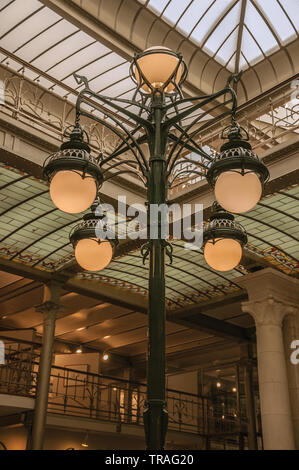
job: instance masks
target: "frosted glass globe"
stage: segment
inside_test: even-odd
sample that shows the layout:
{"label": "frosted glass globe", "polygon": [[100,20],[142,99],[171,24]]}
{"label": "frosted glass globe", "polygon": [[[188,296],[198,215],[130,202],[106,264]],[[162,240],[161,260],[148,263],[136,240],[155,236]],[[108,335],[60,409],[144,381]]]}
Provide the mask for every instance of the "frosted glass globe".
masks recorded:
{"label": "frosted glass globe", "polygon": [[[174,72],[178,64],[179,59],[177,57],[167,53],[170,49],[160,46],[148,48],[145,52],[152,50],[153,52],[157,49],[163,49],[167,52],[148,54],[138,59],[138,65],[141,71],[153,88],[161,88]],[[182,77],[183,67],[181,64],[177,71],[176,82],[178,83]],[[169,92],[174,89],[174,85],[171,83],[166,87],[165,92]],[[135,73],[137,83],[140,83],[140,76],[137,67]],[[143,90],[150,93],[151,91],[145,83],[142,87]]]}
{"label": "frosted glass globe", "polygon": [[215,196],[218,202],[225,210],[235,213],[241,213],[249,211],[257,204],[261,197],[262,193],[262,185],[260,180],[255,173],[248,173],[244,175],[232,171],[228,171],[221,174],[218,178],[215,185]]}
{"label": "frosted glass globe", "polygon": [[241,260],[242,256],[242,248],[239,242],[233,239],[216,239],[214,245],[211,240],[207,242],[204,248],[204,256],[206,261],[209,266],[218,271],[229,271],[238,266]]}
{"label": "frosted glass globe", "polygon": [[75,256],[78,263],[83,269],[90,271],[99,271],[103,269],[108,266],[111,261],[113,255],[113,251],[112,246],[110,242],[106,240],[99,243],[97,239],[80,239],[75,248]]}
{"label": "frosted glass globe", "polygon": [[97,190],[97,186],[93,177],[87,177],[83,178],[76,172],[67,170],[63,170],[56,173],[50,183],[50,195],[52,200],[56,207],[65,212],[70,213],[79,213],[84,211],[89,208],[96,198]]}

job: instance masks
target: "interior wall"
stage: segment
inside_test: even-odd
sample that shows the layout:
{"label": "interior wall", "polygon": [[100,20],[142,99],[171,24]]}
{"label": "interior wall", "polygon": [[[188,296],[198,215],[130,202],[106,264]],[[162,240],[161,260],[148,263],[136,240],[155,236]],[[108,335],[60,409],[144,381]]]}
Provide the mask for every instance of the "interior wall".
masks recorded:
{"label": "interior wall", "polygon": [[89,372],[99,374],[100,357],[99,353],[78,353],[74,354],[55,354],[54,364],[61,367],[65,367],[73,369],[76,369],[76,365],[77,366],[87,365],[87,371]]}
{"label": "interior wall", "polygon": [[[86,430],[82,429],[80,432],[76,432],[69,430],[53,428],[47,428],[45,434],[44,450],[65,450],[71,448],[77,450],[111,450],[116,449],[120,450],[133,449],[140,450],[144,449],[144,443],[143,439],[129,438],[123,435],[117,436],[111,436],[103,434],[88,434],[88,447],[83,447],[81,444],[86,436]],[[8,450],[26,450],[27,434],[26,427],[22,426],[20,427],[0,428],[0,440],[4,443]]]}
{"label": "interior wall", "polygon": [[197,371],[193,371],[191,372],[187,372],[182,374],[168,375],[167,378],[167,388],[172,389],[183,392],[198,394],[198,375]]}

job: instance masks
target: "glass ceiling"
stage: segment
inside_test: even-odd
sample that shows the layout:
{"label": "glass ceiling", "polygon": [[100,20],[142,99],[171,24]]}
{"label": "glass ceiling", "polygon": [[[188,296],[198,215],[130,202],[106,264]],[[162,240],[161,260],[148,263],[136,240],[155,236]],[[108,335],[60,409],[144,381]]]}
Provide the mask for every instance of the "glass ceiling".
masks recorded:
{"label": "glass ceiling", "polygon": [[243,70],[255,64],[292,41],[298,37],[299,23],[299,0],[293,0],[178,0],[138,0],[143,4],[181,33],[196,44],[208,54],[231,71]]}
{"label": "glass ceiling", "polygon": [[[69,234],[73,226],[82,220],[82,214],[74,215],[63,213],[53,206],[46,183],[16,170],[0,165],[0,257],[25,264],[35,268],[52,272],[60,270],[74,259],[73,249],[69,242]],[[237,221],[242,223],[248,234],[248,242],[246,249],[263,257],[273,266],[289,274],[295,274],[298,264],[299,251],[298,236],[298,201],[299,185],[287,188],[281,193],[268,194],[252,211],[237,216]],[[176,308],[238,289],[234,279],[247,272],[245,267],[241,265],[229,272],[221,273],[212,270],[205,262],[202,251],[185,250],[183,241],[172,239],[174,263],[167,266],[166,290],[167,304],[169,308]],[[139,250],[129,252],[114,259],[109,266],[99,273],[77,273],[79,278],[100,280],[147,296],[148,280],[148,269],[143,264]],[[121,232],[125,227],[125,220],[119,215],[117,222]]]}
{"label": "glass ceiling", "polygon": [[[73,102],[76,98],[76,94],[72,93],[68,87],[75,90],[79,88],[72,75],[75,72],[88,78],[92,89],[96,92],[100,92],[114,97],[119,96],[126,98],[133,94],[134,84],[129,77],[129,63],[120,56],[45,6],[37,0],[0,0],[0,62],[19,72],[23,72],[25,76]],[[5,54],[6,50],[10,55]]]}

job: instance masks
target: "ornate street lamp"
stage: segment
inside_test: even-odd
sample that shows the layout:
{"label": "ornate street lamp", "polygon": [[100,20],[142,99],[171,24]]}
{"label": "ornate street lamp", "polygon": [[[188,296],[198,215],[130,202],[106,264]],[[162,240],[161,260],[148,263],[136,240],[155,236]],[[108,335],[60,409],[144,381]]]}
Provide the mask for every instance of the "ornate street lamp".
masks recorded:
{"label": "ornate street lamp", "polygon": [[[228,141],[221,147],[220,152],[212,163],[207,173],[207,179],[215,191],[215,196],[219,204],[228,211],[235,213],[243,213],[249,211],[257,204],[261,197],[264,184],[269,179],[269,173],[267,167],[260,161],[258,156],[253,152],[250,143],[248,133],[233,120],[232,124],[229,128],[228,137]],[[222,138],[224,138],[225,129],[222,134]]]}
{"label": "ornate street lamp", "polygon": [[209,222],[205,225],[203,233],[203,242],[204,256],[207,263],[214,269],[218,271],[228,271],[234,269],[240,263],[242,256],[242,248],[247,242],[247,236],[243,227],[234,221],[234,216],[221,208],[220,204],[214,203],[213,207],[214,211],[211,216]]}
{"label": "ornate street lamp", "polygon": [[84,269],[88,271],[99,271],[108,266],[112,259],[117,240],[112,232],[103,224],[104,214],[101,210],[101,207],[98,200],[96,200],[91,207],[91,213],[85,214],[83,217],[83,221],[74,227],[70,235],[70,239],[75,251],[75,257],[79,265]]}
{"label": "ornate street lamp", "polygon": [[[236,130],[235,116],[237,104],[236,95],[230,84],[231,79],[237,80],[237,76],[230,77],[225,87],[217,93],[200,97],[184,98],[180,87],[187,75],[187,67],[180,54],[163,47],[155,47],[135,55],[130,70],[130,76],[137,86],[133,98],[129,100],[104,96],[91,91],[87,78],[74,74],[77,83],[85,85],[77,97],[75,126],[68,142],[62,145],[61,150],[46,161],[44,171],[50,182],[51,197],[58,208],[72,213],[84,210],[92,203],[102,182],[123,173],[132,173],[141,179],[146,187],[149,219],[151,205],[167,204],[167,193],[174,181],[190,171],[193,175],[206,176],[211,185],[215,187],[217,197],[225,209],[228,205],[222,190],[223,180],[227,186],[227,177],[241,176],[243,187],[231,186],[228,190],[238,194],[237,200],[245,210],[259,199],[261,192],[260,187],[267,178],[268,172],[252,152],[249,145]],[[149,258],[148,340],[147,383],[147,398],[144,414],[144,420],[147,449],[152,450],[163,449],[167,430],[167,415],[165,398],[165,255],[170,255],[169,242],[163,238],[163,220],[159,221],[157,238],[148,240],[142,251],[144,258]],[[225,213],[222,219],[215,217],[210,223],[210,232],[205,232],[205,254],[207,261],[217,269],[230,269],[240,262],[241,247],[245,242],[245,233],[234,223],[230,214]],[[93,214],[84,217],[83,222],[72,231],[71,237],[78,263],[86,269],[101,269],[111,260],[113,251],[109,241],[98,236],[95,227],[98,222]],[[110,154],[94,159],[90,154],[88,142],[84,142],[84,134],[80,126],[80,116],[84,116],[105,127],[119,139],[120,143]],[[228,143],[222,147],[222,153],[214,159],[202,149],[197,140],[198,136],[205,128],[228,116],[232,116],[232,126],[228,135]],[[215,265],[214,248],[226,250],[226,265]],[[192,171],[185,168],[190,161],[186,155],[189,151],[202,157],[193,163]],[[215,118],[211,117],[221,101],[223,112]],[[135,123],[135,127],[129,131],[124,119]],[[143,151],[143,144],[148,144],[149,158]],[[247,184],[249,177],[254,196],[253,198]],[[82,104],[94,107],[92,114]],[[126,153],[126,161],[118,157]],[[231,210],[239,211],[240,207],[233,206]],[[132,106],[138,109],[137,113],[130,110]],[[135,166],[123,168],[124,163]]]}
{"label": "ornate street lamp", "polygon": [[[96,159],[90,155],[90,148],[88,144],[88,136],[82,129],[77,121],[71,132],[69,140],[63,143],[59,151],[49,156],[45,162],[44,169],[44,173],[50,184],[50,195],[52,200],[56,207],[65,212],[70,213],[79,213],[84,211],[90,207],[97,195],[98,190],[102,184],[103,178],[101,170]],[[83,141],[86,134],[87,142]],[[63,135],[66,136],[67,129]]]}

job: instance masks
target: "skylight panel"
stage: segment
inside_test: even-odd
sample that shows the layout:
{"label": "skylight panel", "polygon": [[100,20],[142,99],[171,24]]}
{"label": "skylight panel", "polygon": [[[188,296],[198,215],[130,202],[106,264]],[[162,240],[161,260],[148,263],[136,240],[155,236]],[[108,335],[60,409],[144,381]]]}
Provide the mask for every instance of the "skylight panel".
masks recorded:
{"label": "skylight panel", "polygon": [[194,0],[182,17],[178,23],[177,27],[187,35],[189,35],[192,30],[195,26],[201,17],[207,10],[214,1],[215,0],[207,0],[204,2],[200,0]]}
{"label": "skylight panel", "polygon": [[1,13],[0,32],[0,39],[5,34],[11,29],[30,15],[42,7],[42,4],[38,1],[34,0],[28,1],[20,0],[16,0],[16,1],[7,6]]}
{"label": "skylight panel", "polygon": [[[239,1],[225,17],[217,27],[211,35],[207,41],[204,46],[204,50],[208,52],[210,55],[214,55],[224,41],[238,24],[240,19],[240,7],[241,3]],[[226,63],[233,53],[233,48],[236,49],[237,42],[237,38],[235,34],[231,36],[236,40],[232,42],[232,38],[230,37],[228,42],[231,47],[231,50],[229,55],[225,61]],[[218,56],[221,60],[221,55],[220,50],[217,54],[217,58]],[[221,62],[223,63],[223,59]]]}
{"label": "skylight panel", "polygon": [[26,20],[20,24],[4,37],[1,41],[1,45],[3,48],[7,48],[11,51],[14,52],[25,43],[42,32],[45,29],[49,27],[59,20],[60,18],[56,13],[50,10],[46,9],[42,9]]}
{"label": "skylight panel", "polygon": [[298,33],[299,27],[299,4],[298,0],[279,0],[279,2],[284,9],[294,25]]}
{"label": "skylight panel", "polygon": [[64,60],[59,64],[54,66],[51,70],[51,75],[55,76],[56,79],[62,80],[72,74],[76,71],[81,69],[88,64],[98,59],[105,54],[109,53],[110,51],[107,47],[96,42],[81,50],[76,53],[68,58]]}
{"label": "skylight panel", "polygon": [[[200,44],[202,43],[204,39],[217,22],[224,12],[224,5],[223,0],[216,0],[211,7],[206,13],[201,20],[195,29],[191,36],[191,38]],[[227,9],[233,2],[231,1],[227,2],[226,0],[226,5]]]}
{"label": "skylight panel", "polygon": [[[266,55],[272,54],[276,48],[277,50],[279,46],[275,38],[267,25],[257,10],[253,5],[251,1],[248,0],[245,15],[245,23],[248,28],[255,38],[259,45]],[[245,54],[246,58],[247,56],[246,52]]]}
{"label": "skylight panel", "polygon": [[93,91],[98,92],[118,81],[128,76],[129,72],[129,65],[128,63],[125,63],[121,64],[117,67],[115,69],[109,70],[102,75],[90,81],[90,87],[91,87]]}
{"label": "skylight panel", "polygon": [[[267,8],[267,2],[265,5],[265,1],[260,0],[256,0],[257,5],[263,12],[263,13],[275,31],[277,35],[280,39],[282,43],[288,42],[296,37],[296,32],[295,30],[282,9],[276,0],[271,1],[271,8]],[[292,17],[294,15],[294,11],[293,13]]]}
{"label": "skylight panel", "polygon": [[191,0],[172,0],[164,12],[163,15],[164,18],[173,24],[177,22],[184,11],[191,2]]}
{"label": "skylight panel", "polygon": [[[90,80],[97,76],[102,75],[107,71],[113,67],[117,67],[119,65],[124,62],[124,59],[119,56],[119,54],[111,53],[101,58],[95,62],[84,67],[78,71],[78,74],[85,76]],[[72,86],[74,85],[74,81],[73,77],[69,77],[69,78],[63,82]],[[90,86],[93,87],[93,85]]]}
{"label": "skylight panel", "polygon": [[260,49],[252,37],[249,33],[245,27],[243,30],[242,45],[241,49],[248,62],[252,65],[264,57]]}
{"label": "skylight panel", "polygon": [[171,0],[150,0],[148,7],[151,9],[156,13],[161,14],[169,2]]}
{"label": "skylight panel", "polygon": [[0,3],[0,11],[1,11],[13,0],[1,0]]}
{"label": "skylight panel", "polygon": [[32,41],[27,44],[23,47],[18,50],[18,56],[22,57],[23,60],[30,62],[36,57],[41,54],[48,49],[71,34],[79,29],[73,25],[66,20],[62,20],[62,21],[56,24],[42,33],[39,37]]}
{"label": "skylight panel", "polygon": [[68,38],[56,45],[32,62],[34,66],[46,71],[54,65],[61,61],[63,59],[76,52],[83,47],[91,43],[92,42],[92,38],[83,32],[79,31],[72,35]]}
{"label": "skylight panel", "polygon": [[236,28],[236,30],[230,35],[222,46],[217,53],[215,57],[221,64],[226,65],[226,63],[231,60],[230,59],[233,55],[236,50],[237,44],[238,32],[238,28]]}
{"label": "skylight panel", "polygon": [[[229,71],[233,71],[234,73],[235,67],[236,57],[236,53],[234,53],[227,65],[228,66],[226,66]],[[240,69],[240,64],[239,67]],[[240,59],[241,61],[241,58]]]}
{"label": "skylight panel", "polygon": [[248,66],[248,65],[241,51],[239,62],[239,70],[244,70],[249,67]]}
{"label": "skylight panel", "polygon": [[117,83],[112,83],[110,87],[105,88],[104,92],[102,93],[105,95],[113,96],[114,97],[119,95],[123,93],[128,90],[128,89],[131,85],[132,81],[131,81],[130,77],[125,77],[121,79],[119,79],[116,75],[114,78],[115,82],[117,80],[121,80]]}

